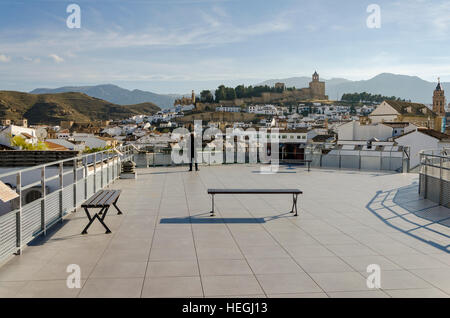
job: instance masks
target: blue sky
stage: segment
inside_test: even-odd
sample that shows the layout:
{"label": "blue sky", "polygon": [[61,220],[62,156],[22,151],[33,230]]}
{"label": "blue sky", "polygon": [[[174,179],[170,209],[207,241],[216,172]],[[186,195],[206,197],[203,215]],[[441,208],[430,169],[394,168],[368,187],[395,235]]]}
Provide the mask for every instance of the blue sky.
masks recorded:
{"label": "blue sky", "polygon": [[[129,89],[136,88],[162,93],[187,93],[192,89],[213,88],[222,83],[227,85],[254,84],[267,79],[310,75],[317,69],[322,78],[341,77],[354,80],[368,79],[382,72],[415,75],[434,82],[439,75],[443,81],[450,81],[450,0],[369,0],[279,0],[275,1],[263,0],[163,0],[135,1],[103,0],[89,1],[29,0],[0,0],[0,89],[21,90],[25,91],[40,87],[51,87],[113,83]],[[81,8],[81,29],[69,29],[66,25],[66,6],[76,2]],[[371,29],[366,26],[367,8],[373,2],[381,7],[381,29]]]}

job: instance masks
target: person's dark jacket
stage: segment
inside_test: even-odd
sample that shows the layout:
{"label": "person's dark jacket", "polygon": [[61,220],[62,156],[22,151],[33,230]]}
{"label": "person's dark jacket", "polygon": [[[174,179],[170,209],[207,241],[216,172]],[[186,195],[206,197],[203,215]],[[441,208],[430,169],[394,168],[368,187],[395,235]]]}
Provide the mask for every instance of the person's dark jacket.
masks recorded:
{"label": "person's dark jacket", "polygon": [[190,135],[190,159],[195,158],[195,146],[194,135],[192,132]]}

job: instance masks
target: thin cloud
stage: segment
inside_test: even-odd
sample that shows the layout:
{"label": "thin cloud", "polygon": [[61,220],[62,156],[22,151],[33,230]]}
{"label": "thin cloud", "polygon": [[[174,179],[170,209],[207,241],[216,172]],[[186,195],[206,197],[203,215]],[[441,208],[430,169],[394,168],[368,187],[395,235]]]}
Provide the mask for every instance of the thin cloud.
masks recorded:
{"label": "thin cloud", "polygon": [[61,57],[55,54],[50,54],[49,57],[53,59],[55,63],[59,64],[60,63],[64,62],[64,59]]}
{"label": "thin cloud", "polygon": [[7,63],[11,61],[11,57],[7,56],[3,54],[0,54],[0,62]]}

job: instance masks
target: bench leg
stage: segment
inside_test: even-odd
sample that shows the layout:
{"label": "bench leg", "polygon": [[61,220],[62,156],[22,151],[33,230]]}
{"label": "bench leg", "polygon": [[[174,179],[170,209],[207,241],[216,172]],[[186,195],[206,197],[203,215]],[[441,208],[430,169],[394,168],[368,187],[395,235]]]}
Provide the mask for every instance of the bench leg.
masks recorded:
{"label": "bench leg", "polygon": [[295,213],[294,216],[297,216],[298,214],[297,208],[297,204],[298,194],[295,194],[294,197]]}
{"label": "bench leg", "polygon": [[117,209],[118,213],[118,215],[124,214],[122,212],[117,205],[117,199],[113,204],[116,209]]}
{"label": "bench leg", "polygon": [[209,216],[214,216],[214,194],[211,195],[212,199],[212,206],[211,215]]}
{"label": "bench leg", "polygon": [[103,213],[103,214],[101,218],[97,216],[97,217],[99,221],[104,227],[106,230],[105,234],[107,234],[111,233],[111,231],[104,222],[104,220],[108,211],[109,207],[107,207]]}
{"label": "bench leg", "polygon": [[292,208],[290,212],[290,213],[294,213],[294,209],[295,211],[294,217],[295,216],[299,215],[298,214],[297,209],[297,204],[298,194],[293,194],[293,201]]}
{"label": "bench leg", "polygon": [[[84,208],[84,209],[89,221],[85,228],[83,230],[81,234],[87,234],[87,231],[88,229],[91,225],[97,216],[97,214],[94,214],[94,215],[92,218],[87,208]],[[102,208],[99,213],[102,213],[104,209],[105,208]]]}

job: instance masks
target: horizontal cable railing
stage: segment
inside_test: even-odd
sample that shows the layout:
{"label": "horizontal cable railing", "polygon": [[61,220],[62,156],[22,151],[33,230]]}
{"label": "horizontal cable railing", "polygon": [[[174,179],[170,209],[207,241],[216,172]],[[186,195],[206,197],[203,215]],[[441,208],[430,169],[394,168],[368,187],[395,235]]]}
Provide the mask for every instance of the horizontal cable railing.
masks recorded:
{"label": "horizontal cable railing", "polygon": [[[304,164],[304,160],[311,160],[311,166],[329,168],[338,168],[368,170],[380,170],[406,172],[409,170],[409,157],[406,153],[400,152],[385,152],[384,154],[380,152],[362,152],[349,154],[344,151],[341,151],[335,154],[325,154],[309,152],[300,153],[296,152],[280,152],[279,159],[279,164]],[[247,152],[237,152],[233,155],[227,157],[227,152],[211,151],[197,151],[198,163],[206,165],[246,163],[262,163],[259,156],[255,156],[252,162],[251,155]],[[188,161],[179,163],[175,162],[170,153],[146,152],[135,154],[135,159],[137,167],[173,166],[178,165],[188,164]]]}
{"label": "horizontal cable railing", "polygon": [[17,192],[18,197],[2,204],[0,214],[0,263],[15,253],[20,254],[23,247],[37,236],[46,234],[48,229],[62,219],[66,215],[77,208],[98,190],[108,186],[120,176],[121,162],[133,159],[134,148],[128,145],[112,150],[107,150],[26,168],[0,174],[0,181],[8,185]]}
{"label": "horizontal cable railing", "polygon": [[446,207],[450,207],[450,149],[444,149],[434,150],[425,150],[420,153],[420,171],[419,194],[423,197]]}

